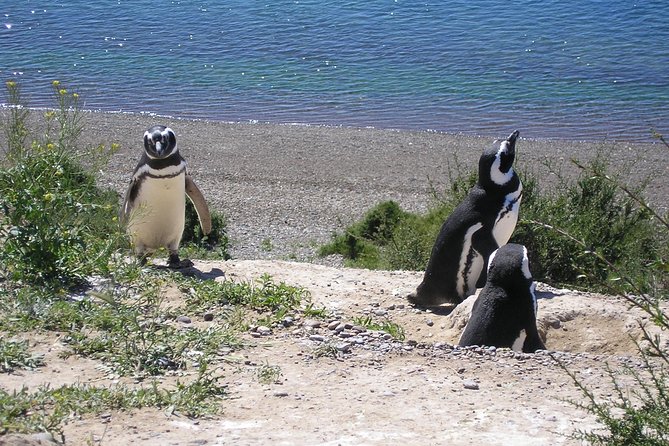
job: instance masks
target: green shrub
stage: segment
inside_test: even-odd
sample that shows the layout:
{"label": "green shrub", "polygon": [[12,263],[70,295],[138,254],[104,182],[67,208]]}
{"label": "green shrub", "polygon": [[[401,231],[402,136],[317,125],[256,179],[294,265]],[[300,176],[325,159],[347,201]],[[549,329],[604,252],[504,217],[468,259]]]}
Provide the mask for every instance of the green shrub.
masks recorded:
{"label": "green shrub", "polygon": [[[587,166],[581,166],[583,173],[575,183],[564,182],[554,193],[542,193],[534,178],[526,179],[521,208],[521,219],[510,241],[527,246],[535,279],[556,285],[567,285],[603,291],[602,283],[615,278],[605,263],[588,253],[595,250],[614,265],[623,266],[628,275],[635,278],[635,282],[646,290],[651,278],[649,266],[667,254],[667,237],[660,232],[648,209],[637,205],[634,199],[621,193],[608,175],[609,168],[599,156]],[[584,250],[580,244],[550,228],[558,228],[589,248]]]}
{"label": "green shrub", "polygon": [[[74,145],[81,129],[76,107],[77,96],[69,94],[55,82],[56,95],[59,105],[58,110],[45,112],[48,128],[44,137],[36,138],[27,146],[21,146],[27,139],[25,121],[27,113],[11,114],[5,128],[9,145],[3,151],[8,155],[0,172],[0,272],[8,279],[30,283],[69,287],[83,282],[88,275],[107,271],[111,255],[123,241],[116,221],[117,195],[112,191],[99,189],[91,172],[82,167],[77,158],[81,153],[74,152]],[[7,83],[10,100],[20,97],[12,91],[19,89],[14,83]],[[104,148],[97,148],[96,158],[105,158]]]}
{"label": "green shrub", "polygon": [[379,204],[366,213],[363,218],[346,229],[344,234],[334,235],[331,243],[322,247],[319,252],[322,256],[333,254],[340,254],[351,260],[351,264],[360,266],[364,265],[370,268],[376,268],[383,267],[384,261],[381,256],[380,248],[387,246],[391,240],[397,228],[409,214],[403,211],[395,201],[387,201]]}
{"label": "green shrub", "polygon": [[[604,397],[599,396],[580,381],[576,375],[561,364],[585,397],[585,403],[572,401],[574,405],[594,415],[603,428],[592,431],[578,430],[573,437],[595,445],[617,446],[638,445],[669,445],[669,345],[658,336],[651,335],[645,326],[641,325],[645,347],[637,346],[643,366],[640,370],[627,365],[615,371],[609,367],[608,374],[614,389],[614,394]],[[579,245],[583,251],[603,264],[608,273],[607,278],[615,277],[616,280],[603,281],[602,285],[617,292],[621,299],[647,313],[651,322],[665,332],[669,329],[669,316],[665,305],[669,280],[669,258],[664,250],[663,256],[651,264],[644,276],[648,282],[640,282],[636,262],[623,256],[616,265],[604,254],[617,255],[617,251],[607,251],[605,247],[600,250],[595,241],[594,249],[566,231],[553,229],[553,231]],[[593,178],[613,186],[626,198],[648,213],[656,224],[657,236],[664,244],[669,238],[669,220],[647,204],[641,195],[616,178],[612,178],[595,168],[590,168],[585,171]],[[668,149],[669,145],[662,137],[658,136]],[[653,286],[653,283],[663,283],[664,287]],[[621,382],[619,373],[628,378]],[[596,275],[601,280],[605,275]]]}
{"label": "green shrub", "polygon": [[185,223],[184,230],[181,242],[182,248],[188,252],[190,257],[196,255],[202,258],[218,258],[226,260],[230,258],[229,251],[229,239],[227,235],[226,224],[226,220],[223,214],[214,210],[211,211],[212,230],[206,237],[202,232],[196,210],[191,201],[187,199],[186,204]]}

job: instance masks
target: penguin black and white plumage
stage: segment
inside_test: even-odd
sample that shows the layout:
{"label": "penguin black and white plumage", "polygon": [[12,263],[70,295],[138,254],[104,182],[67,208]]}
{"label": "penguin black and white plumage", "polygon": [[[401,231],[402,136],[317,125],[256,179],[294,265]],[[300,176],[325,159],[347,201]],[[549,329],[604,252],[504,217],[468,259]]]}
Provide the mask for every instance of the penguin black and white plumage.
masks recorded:
{"label": "penguin black and white plumage", "polygon": [[537,301],[535,293],[535,284],[532,279],[526,248],[522,245],[511,243],[498,249],[490,256],[487,281],[473,305],[470,318],[459,341],[459,346],[480,345],[511,348],[515,351],[534,352],[545,347],[538,333],[536,324],[537,310]]}
{"label": "penguin black and white plumage", "polygon": [[485,284],[487,260],[491,253],[508,242],[516,226],[522,194],[522,183],[512,167],[515,157],[515,148],[519,133],[517,129],[509,137],[483,152],[479,160],[478,181],[465,198],[445,221],[435,242],[422,282],[408,298],[411,303],[421,306],[435,306],[443,303],[458,304]]}
{"label": "penguin black and white plumage", "polygon": [[144,261],[147,255],[162,247],[166,247],[169,252],[168,265],[173,268],[191,265],[188,261],[180,262],[178,250],[185,224],[185,196],[189,197],[196,209],[202,230],[205,235],[211,231],[211,217],[206,201],[188,173],[186,160],[179,153],[175,133],[168,127],[159,125],[149,128],[144,134],[144,151],[134,172],[121,209],[120,216],[121,223],[127,223],[127,230],[136,253]]}

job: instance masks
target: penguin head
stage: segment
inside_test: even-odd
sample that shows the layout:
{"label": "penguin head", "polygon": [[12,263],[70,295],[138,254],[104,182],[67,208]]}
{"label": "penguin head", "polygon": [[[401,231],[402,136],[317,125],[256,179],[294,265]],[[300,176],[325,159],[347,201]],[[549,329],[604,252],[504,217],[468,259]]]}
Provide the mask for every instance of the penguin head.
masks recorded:
{"label": "penguin head", "polygon": [[147,156],[152,159],[164,159],[178,152],[175,133],[168,127],[160,125],[156,125],[148,129],[144,134],[144,146]]}
{"label": "penguin head", "polygon": [[519,133],[516,129],[508,138],[500,142],[496,141],[493,147],[485,150],[481,156],[479,162],[479,183],[485,188],[488,186],[495,187],[506,186],[514,180],[515,174],[512,166],[515,158],[515,146]]}
{"label": "penguin head", "polygon": [[495,285],[501,286],[505,288],[512,288],[520,284],[527,287],[532,281],[532,276],[529,267],[529,262],[527,250],[523,245],[513,243],[509,243],[495,250],[490,256],[488,263],[487,281]]}
{"label": "penguin head", "polygon": [[529,267],[529,262],[528,253],[526,247],[519,244],[509,243],[495,250],[489,257],[487,279],[487,283],[503,288],[503,289],[513,291],[508,295],[513,298],[522,300],[522,296],[528,296],[527,291],[531,301],[531,308],[535,317],[538,313],[538,304],[535,289],[536,284],[533,280]]}

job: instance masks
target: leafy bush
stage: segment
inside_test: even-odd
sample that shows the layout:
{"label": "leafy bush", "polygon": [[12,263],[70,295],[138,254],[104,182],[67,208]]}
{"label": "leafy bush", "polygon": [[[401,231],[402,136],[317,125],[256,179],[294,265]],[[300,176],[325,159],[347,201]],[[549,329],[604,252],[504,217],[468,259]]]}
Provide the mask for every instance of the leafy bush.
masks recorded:
{"label": "leafy bush", "polygon": [[220,258],[226,260],[230,258],[228,251],[229,247],[229,240],[226,229],[226,220],[223,214],[211,209],[211,216],[212,228],[210,233],[206,237],[202,232],[194,205],[187,198],[186,203],[185,221],[184,230],[181,242],[183,248],[191,255],[197,255],[203,258]]}
{"label": "leafy bush", "polygon": [[[12,113],[6,126],[7,140],[5,167],[0,170],[0,241],[0,271],[9,279],[34,284],[43,284],[70,287],[84,281],[87,275],[107,271],[111,254],[120,246],[122,239],[116,220],[117,196],[113,191],[99,189],[92,174],[81,166],[77,159],[81,154],[74,151],[76,139],[81,131],[81,122],[78,114],[76,93],[71,95],[57,83],[53,83],[59,107],[56,111],[48,111],[45,115],[48,127],[44,137],[34,139],[29,146],[25,146],[28,135],[25,124],[28,112]],[[16,100],[20,97],[16,83],[8,82],[9,100]],[[108,151],[99,146],[94,158],[103,158]],[[18,110],[24,110],[19,103],[13,105]]]}
{"label": "leafy bush", "polygon": [[323,256],[333,254],[340,254],[346,259],[349,266],[376,269],[395,269],[416,270],[424,268],[427,263],[434,241],[445,219],[465,195],[475,180],[476,176],[466,175],[457,178],[451,185],[451,192],[429,210],[426,215],[418,215],[403,211],[395,201],[383,202],[368,211],[362,219],[348,227],[343,234],[335,234],[331,243],[321,247],[319,254]]}
{"label": "leafy bush", "polygon": [[[528,247],[534,277],[538,280],[554,284],[565,284],[592,289],[603,290],[602,283],[615,278],[605,263],[588,253],[595,250],[615,265],[624,266],[627,274],[635,278],[636,283],[646,290],[649,283],[648,267],[667,253],[666,247],[667,239],[658,228],[650,213],[646,208],[638,206],[633,198],[620,193],[614,182],[608,179],[608,166],[598,157],[587,166],[579,165],[584,173],[575,183],[566,183],[553,194],[542,194],[534,179],[526,180],[520,220],[511,241]],[[588,249],[584,250],[580,244],[550,229],[558,228],[584,244]]]}
{"label": "leafy bush", "polygon": [[[585,396],[585,403],[571,402],[576,406],[594,415],[601,424],[603,429],[592,431],[577,430],[574,436],[591,444],[608,446],[647,445],[669,445],[669,345],[658,337],[650,334],[646,327],[641,326],[646,347],[637,344],[643,365],[641,370],[625,365],[622,370],[623,375],[631,377],[632,384],[619,382],[619,376],[609,367],[608,372],[615,391],[613,395],[601,399],[562,364],[562,366]],[[605,249],[591,249],[582,241],[564,231],[553,229],[557,234],[581,246],[584,252],[605,265],[609,278],[613,276],[620,280],[606,281],[603,285],[618,292],[619,296],[630,304],[643,310],[650,316],[650,321],[665,332],[669,329],[669,315],[663,303],[667,300],[667,284],[669,280],[669,258],[665,255],[654,262],[645,275],[648,283],[639,283],[636,263],[629,267],[630,259],[624,258],[620,267],[607,258]],[[593,168],[587,171],[593,178],[606,183],[623,192],[625,197],[650,214],[657,225],[658,237],[665,242],[669,237],[669,220],[647,204],[641,195],[618,179],[614,179]],[[650,286],[654,283],[664,283],[664,287]],[[658,135],[663,144],[669,149],[669,144]]]}

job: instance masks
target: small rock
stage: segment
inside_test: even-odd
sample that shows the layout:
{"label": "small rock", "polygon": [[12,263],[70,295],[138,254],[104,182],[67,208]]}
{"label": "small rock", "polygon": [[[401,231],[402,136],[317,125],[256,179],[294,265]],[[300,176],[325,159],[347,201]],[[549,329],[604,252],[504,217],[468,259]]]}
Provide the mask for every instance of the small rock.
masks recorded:
{"label": "small rock", "polygon": [[[327,327],[330,330],[334,330],[341,324],[340,321],[335,321],[337,320],[330,322]],[[342,328],[343,330],[343,327]]]}
{"label": "small rock", "polygon": [[314,328],[320,328],[322,324],[321,323],[320,321],[308,319],[304,321],[304,326]]}
{"label": "small rock", "polygon": [[426,324],[430,327],[432,327],[434,324],[434,322],[430,319],[429,318],[426,322]]}
{"label": "small rock", "polygon": [[463,385],[465,389],[472,390],[479,390],[479,384],[472,380],[466,379],[467,380],[463,380]]}
{"label": "small rock", "polygon": [[339,351],[345,353],[346,353],[350,352],[351,346],[351,344],[346,342],[343,342],[335,344],[335,348]]}
{"label": "small rock", "polygon": [[263,326],[259,326],[256,328],[256,332],[260,334],[262,336],[266,336],[271,334],[271,330],[269,327]]}
{"label": "small rock", "polygon": [[288,396],[288,392],[284,391],[278,391],[273,394],[276,397],[286,397]]}
{"label": "small rock", "polygon": [[387,310],[383,309],[377,309],[372,312],[377,316],[385,316],[387,314]]}
{"label": "small rock", "polygon": [[206,312],[203,316],[204,321],[212,321],[214,318],[214,314],[209,312],[207,314]]}
{"label": "small rock", "polygon": [[309,339],[313,341],[319,342],[323,342],[325,341],[325,337],[321,335],[314,334],[309,336]]}
{"label": "small rock", "polygon": [[176,321],[179,322],[186,324],[190,324],[192,321],[190,317],[183,315],[176,317]]}
{"label": "small rock", "polygon": [[30,435],[30,438],[38,442],[38,444],[44,444],[42,445],[53,444],[58,444],[58,443],[55,439],[51,433],[45,432],[41,432],[43,433],[38,433]]}

